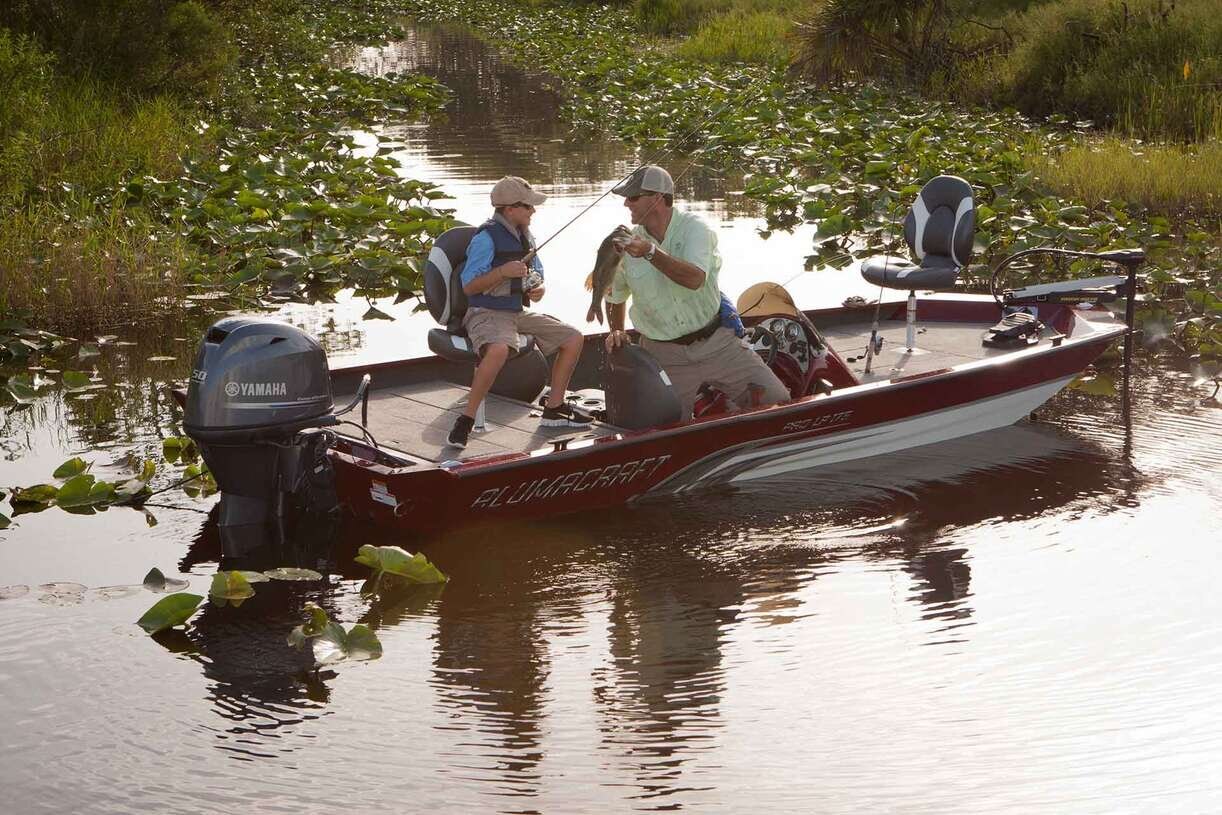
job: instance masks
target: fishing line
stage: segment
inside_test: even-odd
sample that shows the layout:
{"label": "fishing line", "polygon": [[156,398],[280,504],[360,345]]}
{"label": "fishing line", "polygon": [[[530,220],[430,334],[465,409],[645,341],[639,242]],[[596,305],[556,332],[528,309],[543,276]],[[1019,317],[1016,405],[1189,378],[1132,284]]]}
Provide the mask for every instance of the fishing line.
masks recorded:
{"label": "fishing line", "polygon": [[[663,157],[674,152],[678,147],[698,133],[706,124],[754,89],[749,83],[741,92],[727,100],[677,140],[670,142],[646,161],[638,165],[626,174],[550,236],[532,250],[523,258],[523,262],[528,264],[540,250],[576,221],[613,192],[615,188],[629,179],[634,174],[647,165],[656,164]],[[723,86],[710,82],[711,87],[724,90]],[[696,163],[694,158],[688,169]]]}

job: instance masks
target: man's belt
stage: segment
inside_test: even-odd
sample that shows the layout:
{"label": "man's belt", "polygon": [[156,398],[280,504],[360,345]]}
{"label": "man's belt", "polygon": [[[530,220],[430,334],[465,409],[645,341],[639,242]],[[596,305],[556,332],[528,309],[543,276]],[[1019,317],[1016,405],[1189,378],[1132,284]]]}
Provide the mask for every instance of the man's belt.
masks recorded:
{"label": "man's belt", "polygon": [[712,321],[705,326],[692,332],[673,339],[664,341],[684,345],[689,345],[708,338],[712,336],[721,325],[720,312],[714,314]]}

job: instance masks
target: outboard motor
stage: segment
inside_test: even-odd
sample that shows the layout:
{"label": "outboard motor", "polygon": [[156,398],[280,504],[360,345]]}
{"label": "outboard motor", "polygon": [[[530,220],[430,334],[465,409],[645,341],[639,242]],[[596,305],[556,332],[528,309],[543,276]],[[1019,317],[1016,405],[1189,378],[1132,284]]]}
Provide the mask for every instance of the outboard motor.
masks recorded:
{"label": "outboard motor", "polygon": [[190,380],[184,422],[185,433],[195,441],[222,494],[218,524],[223,527],[259,523],[284,516],[293,495],[311,511],[331,512],[336,505],[333,474],[325,452],[335,438],[322,428],[339,423],[337,417],[367,397],[369,378],[366,374],[354,402],[343,410],[334,412],[329,371],[325,353],[315,338],[285,323],[258,317],[228,317],[217,322],[205,333]]}

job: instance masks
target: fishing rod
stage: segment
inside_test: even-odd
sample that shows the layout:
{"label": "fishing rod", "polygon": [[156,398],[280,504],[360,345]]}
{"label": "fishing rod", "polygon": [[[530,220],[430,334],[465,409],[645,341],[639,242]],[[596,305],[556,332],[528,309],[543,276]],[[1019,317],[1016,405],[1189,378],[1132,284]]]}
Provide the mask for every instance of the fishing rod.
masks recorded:
{"label": "fishing rod", "polygon": [[[713,111],[677,140],[669,143],[648,160],[636,166],[550,236],[523,257],[522,262],[528,265],[538,252],[596,205],[613,192],[615,188],[626,181],[642,168],[651,164],[657,164],[661,158],[673,152],[686,141],[694,136],[710,121],[723,112],[754,88],[749,85]],[[695,165],[695,157],[692,163],[675,178],[680,178]],[[709,86],[724,90],[728,89],[716,83],[708,82]],[[657,203],[656,199],[645,213],[647,215]]]}

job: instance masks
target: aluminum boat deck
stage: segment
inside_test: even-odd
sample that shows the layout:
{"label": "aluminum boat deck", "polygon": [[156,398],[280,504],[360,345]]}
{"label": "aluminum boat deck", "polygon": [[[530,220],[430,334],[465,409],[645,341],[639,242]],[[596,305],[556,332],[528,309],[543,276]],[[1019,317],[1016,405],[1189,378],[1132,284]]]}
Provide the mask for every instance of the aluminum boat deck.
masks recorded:
{"label": "aluminum boat deck", "polygon": [[[597,422],[588,429],[569,427],[542,427],[539,423],[540,407],[490,394],[485,404],[487,430],[473,432],[466,448],[461,450],[446,445],[446,436],[465,405],[469,388],[443,380],[378,386],[377,375],[369,398],[368,429],[380,446],[436,463],[446,461],[547,449],[552,440],[564,437],[590,438],[620,432],[615,426]],[[905,322],[901,320],[881,320],[879,332],[884,339],[883,350],[875,357],[870,375],[864,372],[864,351],[871,323],[859,321],[820,327],[822,333],[862,384],[926,373],[1009,353],[1010,349],[989,348],[981,345],[981,336],[992,322],[918,322],[917,349],[909,354],[905,347]],[[337,394],[337,403],[347,400]],[[1040,344],[1051,342],[1047,336]]]}

